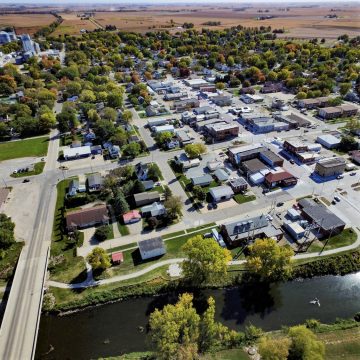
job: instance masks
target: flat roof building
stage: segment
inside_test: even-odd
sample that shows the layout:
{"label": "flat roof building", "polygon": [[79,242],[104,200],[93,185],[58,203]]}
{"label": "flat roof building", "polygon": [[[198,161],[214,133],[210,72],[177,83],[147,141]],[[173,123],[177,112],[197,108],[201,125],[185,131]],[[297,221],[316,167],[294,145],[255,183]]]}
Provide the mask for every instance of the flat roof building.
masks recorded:
{"label": "flat roof building", "polygon": [[335,176],[341,174],[345,171],[346,164],[346,160],[344,158],[340,157],[331,157],[333,158],[328,158],[322,159],[317,162],[315,166],[315,172],[319,175],[325,177],[331,176]]}

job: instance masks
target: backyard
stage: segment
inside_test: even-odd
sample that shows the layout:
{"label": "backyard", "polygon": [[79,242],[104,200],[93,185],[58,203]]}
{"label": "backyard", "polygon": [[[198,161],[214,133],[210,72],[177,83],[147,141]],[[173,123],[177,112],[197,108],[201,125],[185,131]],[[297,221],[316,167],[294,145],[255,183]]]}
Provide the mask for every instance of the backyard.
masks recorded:
{"label": "backyard", "polygon": [[0,143],[0,161],[2,161],[16,158],[29,157],[36,157],[45,156],[47,152],[49,142],[48,141],[48,136],[40,137],[37,138]]}

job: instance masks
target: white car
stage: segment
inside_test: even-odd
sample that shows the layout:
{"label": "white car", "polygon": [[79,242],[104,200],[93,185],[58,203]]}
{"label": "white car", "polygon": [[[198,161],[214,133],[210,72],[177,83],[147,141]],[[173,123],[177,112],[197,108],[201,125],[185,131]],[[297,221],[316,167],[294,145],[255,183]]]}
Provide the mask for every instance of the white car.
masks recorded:
{"label": "white car", "polygon": [[254,110],[249,107],[246,106],[244,107],[239,108],[240,113],[249,113],[254,112],[252,111]]}

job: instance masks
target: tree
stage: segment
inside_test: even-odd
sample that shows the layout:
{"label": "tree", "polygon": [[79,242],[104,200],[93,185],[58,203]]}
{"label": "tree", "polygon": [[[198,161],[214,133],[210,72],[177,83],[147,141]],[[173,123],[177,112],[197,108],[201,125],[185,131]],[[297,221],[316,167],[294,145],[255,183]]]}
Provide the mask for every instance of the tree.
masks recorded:
{"label": "tree", "polygon": [[339,146],[339,147],[342,151],[349,152],[349,151],[358,149],[358,144],[356,140],[353,136],[347,135],[343,135],[345,136],[342,136]]}
{"label": "tree", "polygon": [[156,349],[157,359],[165,360],[172,359],[182,359],[180,354],[184,352],[190,352],[191,356],[183,359],[195,359],[198,349],[197,342],[199,338],[199,326],[200,318],[192,304],[193,296],[189,294],[185,293],[179,296],[178,302],[174,305],[167,305],[161,310],[156,309],[150,316],[149,323],[150,330],[149,334],[151,341]]}
{"label": "tree", "polygon": [[249,256],[247,257],[246,268],[252,273],[260,277],[261,280],[266,281],[274,281],[287,279],[290,275],[292,270],[291,263],[291,257],[295,254],[289,245],[279,246],[274,239],[269,238],[267,239],[257,239],[254,244],[249,246]]}
{"label": "tree", "polygon": [[147,222],[148,226],[150,229],[154,229],[158,226],[159,222],[159,220],[155,217],[152,217],[148,218]]}
{"label": "tree", "polygon": [[100,141],[105,142],[115,135],[116,131],[116,129],[114,125],[111,121],[101,119],[97,121],[93,128],[94,132],[96,135],[100,140]]}
{"label": "tree", "polygon": [[323,360],[325,353],[325,347],[323,343],[317,339],[314,333],[303,325],[299,325],[290,328],[288,334],[291,340],[288,359],[291,360]]}
{"label": "tree", "polygon": [[103,110],[103,119],[113,122],[115,122],[117,119],[117,115],[118,115],[116,110],[112,108],[108,107],[105,107]]}
{"label": "tree", "polygon": [[83,90],[80,95],[80,100],[83,102],[94,102],[96,101],[96,97],[93,91],[89,90]]}
{"label": "tree", "polygon": [[129,123],[132,119],[132,112],[129,110],[124,110],[122,114],[122,120],[127,123]]}
{"label": "tree", "polygon": [[158,166],[159,165],[152,163],[154,164],[149,165],[147,177],[148,177],[148,179],[155,181],[159,181],[162,175],[160,170]]}
{"label": "tree", "polygon": [[352,84],[350,83],[342,83],[341,82],[339,91],[342,96],[344,96],[349,92],[352,87]]}
{"label": "tree", "polygon": [[280,339],[266,337],[262,337],[259,342],[258,347],[259,354],[261,355],[261,359],[266,360],[287,360],[289,352],[290,343],[290,339],[286,338],[278,338]]}
{"label": "tree", "polygon": [[14,231],[15,225],[11,220],[12,219],[4,214],[0,213],[0,249],[6,249],[12,245],[15,241]]}
{"label": "tree", "polygon": [[196,186],[194,186],[193,191],[194,197],[201,202],[203,202],[206,198],[206,194],[202,187],[198,185]]}
{"label": "tree", "polygon": [[132,190],[133,194],[141,193],[145,191],[145,188],[143,184],[140,180],[137,179],[134,183],[133,186]]}
{"label": "tree", "polygon": [[201,143],[192,143],[194,144],[190,144],[186,145],[184,149],[189,158],[194,158],[198,157],[202,154],[206,153],[207,150],[205,145]]}
{"label": "tree", "polygon": [[216,85],[215,85],[218,90],[224,90],[225,88],[225,84],[222,82],[217,82]]}
{"label": "tree", "polygon": [[170,219],[175,219],[182,216],[182,205],[183,207],[182,201],[180,196],[170,196],[164,203],[165,208]]}
{"label": "tree", "polygon": [[156,134],[155,138],[156,142],[160,147],[164,147],[166,144],[166,143],[172,139],[173,135],[171,132],[166,131],[164,132],[163,132]]}
{"label": "tree", "polygon": [[164,194],[165,200],[166,200],[172,196],[172,192],[170,188],[168,187],[170,186],[165,185],[164,188]]}
{"label": "tree", "polygon": [[220,279],[225,277],[227,274],[227,270],[228,262],[232,259],[230,251],[219,246],[219,244],[213,239],[205,239],[200,235],[196,235],[188,240],[183,247],[183,250],[186,256],[186,260],[182,264],[184,276],[190,279],[194,283],[198,284],[215,282]]}
{"label": "tree", "polygon": [[87,257],[87,262],[91,265],[94,270],[98,270],[102,271],[105,270],[111,266],[110,259],[110,257],[105,250],[99,247],[95,247],[92,251]]}
{"label": "tree", "polygon": [[129,206],[122,192],[121,191],[117,191],[114,198],[114,208],[115,212],[117,215],[121,215],[129,211]]}
{"label": "tree", "polygon": [[105,225],[99,226],[96,230],[94,235],[96,239],[100,242],[105,241],[110,235],[110,230],[109,226]]}
{"label": "tree", "polygon": [[124,145],[123,152],[124,154],[129,156],[133,158],[137,157],[141,152],[141,146],[140,144],[136,142],[133,142],[129,144],[125,146]]}

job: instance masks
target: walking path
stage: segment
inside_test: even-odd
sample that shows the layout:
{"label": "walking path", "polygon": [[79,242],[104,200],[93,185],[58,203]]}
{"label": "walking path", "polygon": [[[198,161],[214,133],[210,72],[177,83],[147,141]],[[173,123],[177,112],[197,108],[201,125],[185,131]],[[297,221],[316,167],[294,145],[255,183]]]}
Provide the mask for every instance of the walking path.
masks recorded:
{"label": "walking path", "polygon": [[[186,258],[176,258],[158,262],[143,269],[129,274],[115,276],[111,278],[97,281],[93,280],[91,267],[87,264],[88,275],[86,281],[76,284],[70,284],[62,283],[54,281],[48,281],[48,285],[59,288],[68,289],[73,289],[84,288],[92,286],[97,286],[104,285],[131,279],[141,276],[158,268],[166,265],[177,264],[183,262]],[[356,229],[358,236],[357,240],[353,244],[339,248],[312,253],[295,255],[293,258],[294,260],[311,258],[332,255],[337,253],[354,249],[360,246],[360,232]],[[233,266],[245,264],[246,260],[234,260],[229,262],[229,266]],[[182,236],[184,234],[173,237],[174,238]]]}

